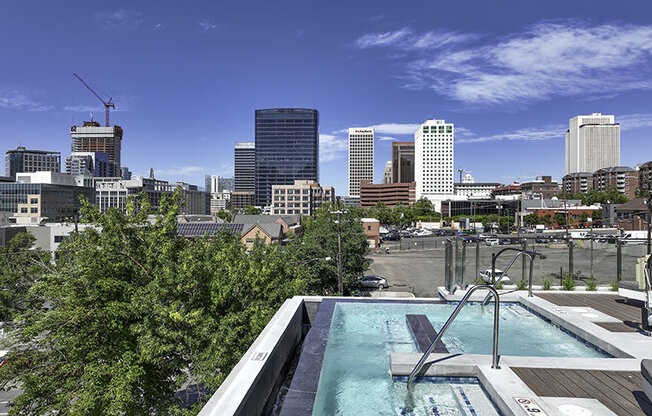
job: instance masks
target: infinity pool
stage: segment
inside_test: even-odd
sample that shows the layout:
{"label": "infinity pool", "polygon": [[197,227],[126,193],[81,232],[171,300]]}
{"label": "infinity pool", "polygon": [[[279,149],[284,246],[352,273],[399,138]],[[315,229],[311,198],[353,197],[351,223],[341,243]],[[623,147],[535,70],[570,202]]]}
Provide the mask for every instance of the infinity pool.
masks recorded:
{"label": "infinity pool", "polygon": [[[421,314],[427,316],[435,329],[439,331],[457,304],[336,303],[334,311],[313,411],[313,416],[332,415],[402,415],[494,415],[498,414],[480,384],[451,380],[443,383],[425,379],[415,384],[412,406],[406,406],[408,398],[405,380],[393,380],[390,371],[389,352],[419,352],[406,321],[406,314]],[[500,304],[499,355],[562,357],[609,357],[605,353],[583,342],[517,304]],[[484,308],[476,304],[467,304],[442,339],[450,353],[490,354],[492,346],[493,303]],[[413,412],[405,412],[405,407],[413,407]]]}

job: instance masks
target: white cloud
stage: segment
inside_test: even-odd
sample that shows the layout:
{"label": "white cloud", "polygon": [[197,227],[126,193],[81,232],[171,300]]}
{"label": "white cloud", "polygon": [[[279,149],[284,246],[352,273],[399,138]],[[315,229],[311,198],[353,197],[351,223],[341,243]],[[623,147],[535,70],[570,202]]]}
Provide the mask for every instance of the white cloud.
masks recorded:
{"label": "white cloud", "polygon": [[98,106],[80,105],[72,105],[70,106],[65,106],[61,109],[64,111],[79,112],[92,112],[95,114],[99,114],[99,112],[103,112],[105,110]]}
{"label": "white cloud", "polygon": [[34,112],[47,111],[51,109],[52,107],[33,100],[26,94],[20,91],[13,89],[0,90],[0,108],[29,111]]}
{"label": "white cloud", "polygon": [[[478,35],[455,32],[431,32],[415,35],[404,30],[362,36],[356,43],[360,47],[384,46],[403,52],[408,52],[408,56],[401,58],[407,64],[398,76],[404,80],[404,86],[410,88],[429,88],[442,95],[467,103],[505,103],[519,101],[527,102],[567,96],[578,96],[589,98],[593,95],[617,94],[627,91],[652,89],[652,25],[603,24],[590,26],[587,22],[575,19],[544,22],[527,28],[520,32],[497,38],[479,45],[465,46],[466,42],[477,39]],[[426,56],[417,49],[435,49]]]}
{"label": "white cloud", "polygon": [[335,135],[323,134],[319,134],[320,160],[322,162],[327,162],[341,158],[348,149],[348,143],[347,139],[340,138]]}
{"label": "white cloud", "polygon": [[[553,125],[537,128],[525,128],[514,131],[483,136],[479,136],[468,130],[466,130],[463,136],[455,139],[455,144],[490,142],[507,140],[508,141],[543,141],[564,138],[564,133],[567,128],[565,125]],[[461,128],[456,128],[456,134],[460,129]]]}
{"label": "white cloud", "polygon": [[98,21],[102,23],[105,28],[120,31],[130,31],[139,28],[143,21],[142,13],[135,11],[124,9],[120,9],[116,11],[104,12],[96,13],[94,17]]}
{"label": "white cloud", "polygon": [[366,34],[357,39],[355,45],[361,48],[366,48],[378,46],[386,46],[399,43],[399,41],[405,38],[413,32],[406,28],[399,29],[399,30],[381,33],[372,33]]}
{"label": "white cloud", "polygon": [[388,136],[379,136],[378,139],[380,141],[400,141],[400,140],[394,137]]}
{"label": "white cloud", "polygon": [[217,25],[213,23],[211,23],[207,21],[199,21],[198,24],[200,31],[205,32],[207,32],[215,30],[217,27]]}
{"label": "white cloud", "polygon": [[652,127],[652,114],[631,114],[620,116],[616,115],[616,122],[620,124],[621,130],[625,131],[639,128],[644,127]]}

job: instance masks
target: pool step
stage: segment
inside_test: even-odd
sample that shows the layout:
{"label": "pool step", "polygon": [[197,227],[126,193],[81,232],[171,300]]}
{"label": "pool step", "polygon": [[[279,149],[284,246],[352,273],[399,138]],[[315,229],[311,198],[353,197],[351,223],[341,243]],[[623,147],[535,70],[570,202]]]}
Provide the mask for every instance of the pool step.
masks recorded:
{"label": "pool step", "polygon": [[[420,352],[425,352],[437,336],[437,332],[432,325],[426,315],[418,314],[407,314],[406,318],[408,326],[419,348]],[[450,353],[449,352],[444,343],[440,340],[435,346],[434,352],[437,353]]]}

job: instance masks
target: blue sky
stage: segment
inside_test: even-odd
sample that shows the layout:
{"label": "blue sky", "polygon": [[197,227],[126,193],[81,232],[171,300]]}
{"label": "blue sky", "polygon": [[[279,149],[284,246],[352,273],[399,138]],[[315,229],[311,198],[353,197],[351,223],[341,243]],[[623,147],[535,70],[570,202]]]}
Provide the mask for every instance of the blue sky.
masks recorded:
{"label": "blue sky", "polygon": [[375,179],[379,182],[394,139],[412,141],[415,127],[428,118],[442,118],[456,124],[455,168],[469,169],[478,181],[512,182],[515,176],[551,175],[560,180],[564,166],[564,132],[571,116],[595,112],[614,114],[621,125],[621,164],[631,165],[652,160],[652,7],[649,0],[607,1],[364,1],[131,2],[47,1],[0,0],[0,150],[19,146],[60,151],[64,157],[70,153],[69,126],[88,119],[90,110],[101,121],[104,113],[96,99],[71,75],[76,71],[100,93],[112,96],[117,108],[110,120],[124,128],[122,161],[136,174],[147,174],[153,166],[157,177],[203,185],[203,174],[233,174],[233,142],[254,140],[254,109],[290,106],[316,108],[320,113],[321,153],[321,183],[335,186],[338,195],[346,194],[346,128],[357,126],[376,126]]}

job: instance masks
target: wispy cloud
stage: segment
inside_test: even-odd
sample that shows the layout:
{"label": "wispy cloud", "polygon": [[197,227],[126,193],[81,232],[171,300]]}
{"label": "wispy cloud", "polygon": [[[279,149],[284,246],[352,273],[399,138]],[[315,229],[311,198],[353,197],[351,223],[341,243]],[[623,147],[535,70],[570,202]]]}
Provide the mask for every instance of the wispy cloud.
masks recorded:
{"label": "wispy cloud", "polygon": [[[479,136],[467,130],[461,138],[455,138],[455,144],[490,142],[507,140],[508,141],[542,141],[563,138],[567,126],[563,125],[551,125],[549,126],[519,129],[514,131],[489,135]],[[456,135],[457,133],[458,129],[456,129]]]}
{"label": "wispy cloud", "polygon": [[52,109],[52,106],[41,103],[30,98],[28,94],[15,89],[0,89],[0,108],[28,111],[35,112],[47,111]]}
{"label": "wispy cloud", "polygon": [[446,45],[459,44],[469,42],[478,39],[481,35],[470,33],[462,33],[457,31],[439,30],[430,31],[420,34],[416,34],[411,30],[407,28],[402,28],[398,30],[385,32],[364,34],[355,41],[355,45],[359,48],[367,48],[392,46],[402,50],[416,50],[440,48]]}
{"label": "wispy cloud", "polygon": [[323,134],[319,134],[320,158],[320,162],[327,162],[342,158],[348,149],[348,140],[335,135]]}
{"label": "wispy cloud", "polygon": [[400,140],[394,137],[388,136],[379,136],[378,139],[380,141],[400,141]]}
{"label": "wispy cloud", "polygon": [[138,29],[143,22],[143,16],[141,12],[125,9],[121,9],[114,11],[108,11],[96,13],[93,17],[102,24],[104,28],[120,31],[129,31]]}
{"label": "wispy cloud", "polygon": [[198,24],[199,30],[202,32],[209,32],[215,30],[217,27],[217,25],[213,23],[206,21],[199,21]]}
{"label": "wispy cloud", "polygon": [[407,28],[403,28],[398,30],[380,33],[370,33],[362,36],[356,40],[355,45],[361,48],[365,48],[381,46],[386,46],[398,44],[402,40],[408,37],[413,32]]}
{"label": "wispy cloud", "polygon": [[[397,75],[407,88],[429,88],[441,95],[470,104],[486,104],[539,101],[555,97],[604,95],[617,94],[627,91],[652,89],[652,25],[613,24],[593,25],[578,18],[543,22],[526,28],[520,32],[487,40],[480,44],[469,45],[468,41],[480,39],[477,35],[446,31],[415,34],[405,28],[390,32],[363,35],[355,43],[360,48],[385,47],[408,55],[401,58],[406,63]],[[422,50],[429,50],[427,56]]]}
{"label": "wispy cloud", "polygon": [[652,127],[652,114],[628,114],[630,115],[616,116],[616,120],[620,125],[623,131],[631,130],[643,127]]}

